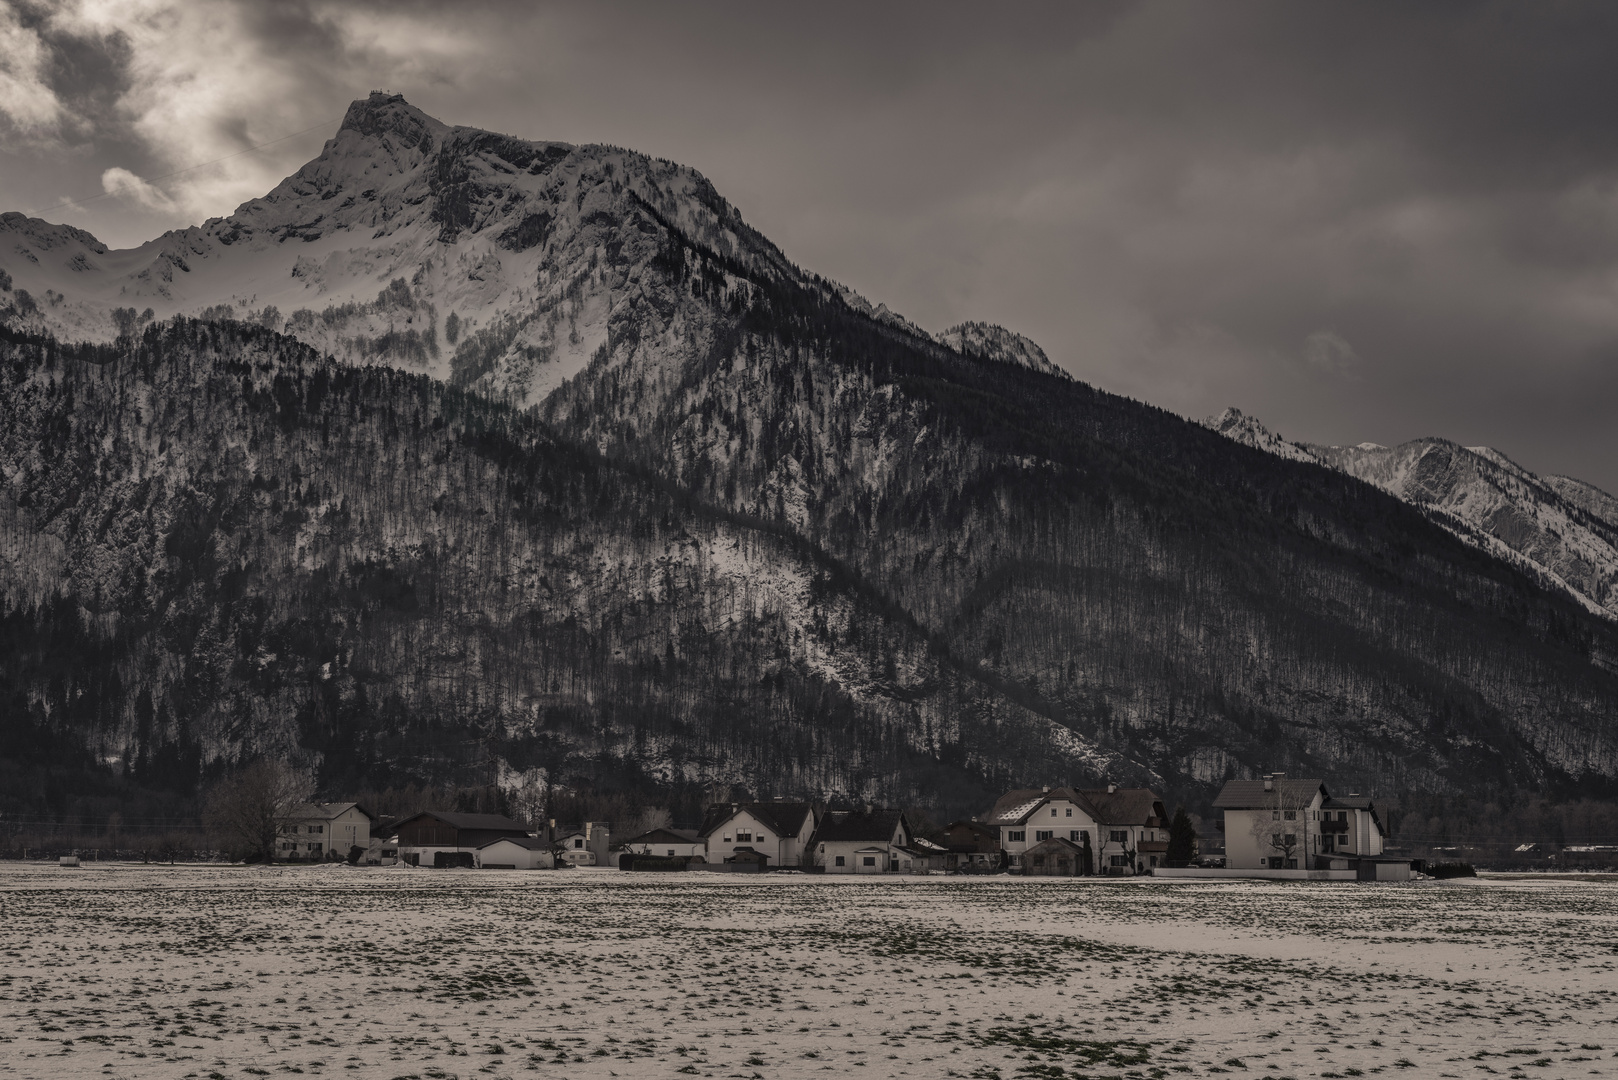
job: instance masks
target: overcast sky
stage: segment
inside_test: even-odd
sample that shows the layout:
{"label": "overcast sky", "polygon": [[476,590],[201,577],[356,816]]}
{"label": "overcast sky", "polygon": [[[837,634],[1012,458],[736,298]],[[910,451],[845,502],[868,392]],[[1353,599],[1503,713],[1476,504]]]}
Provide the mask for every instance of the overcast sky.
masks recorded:
{"label": "overcast sky", "polygon": [[[618,144],[695,166],[792,258],[935,330],[971,318],[1026,332],[1078,378],[1198,418],[1235,404],[1294,440],[1392,443],[1428,434],[1497,447],[1536,471],[1570,473],[1618,492],[1618,7],[1610,4],[1122,3],[992,6],[892,5],[450,5],[144,0],[0,3],[0,208],[38,212],[69,198],[103,197],[47,212],[121,247],[234,208],[317,154],[350,100],[377,88],[400,93],[439,119],[533,138]],[[312,127],[317,129],[201,169],[155,178]]]}

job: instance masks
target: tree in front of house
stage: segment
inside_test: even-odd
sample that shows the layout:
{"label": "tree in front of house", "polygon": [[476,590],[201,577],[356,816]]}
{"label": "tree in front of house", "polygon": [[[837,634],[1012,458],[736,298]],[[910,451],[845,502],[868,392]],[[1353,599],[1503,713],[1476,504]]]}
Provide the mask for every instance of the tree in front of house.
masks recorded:
{"label": "tree in front of house", "polygon": [[1184,807],[1180,806],[1177,810],[1169,828],[1168,844],[1165,855],[1166,866],[1173,868],[1188,867],[1195,855],[1196,832]]}
{"label": "tree in front of house", "polygon": [[205,820],[228,849],[252,861],[273,861],[280,827],[295,806],[308,800],[312,793],[308,779],[283,762],[265,759],[246,766],[220,781],[211,789],[206,802]]}
{"label": "tree in front of house", "polygon": [[1251,833],[1261,851],[1269,851],[1268,861],[1272,868],[1296,869],[1302,865],[1301,860],[1306,853],[1308,831],[1309,801],[1300,801],[1299,795],[1289,790],[1299,785],[1276,783],[1272,792],[1266,792],[1265,804],[1253,813]]}

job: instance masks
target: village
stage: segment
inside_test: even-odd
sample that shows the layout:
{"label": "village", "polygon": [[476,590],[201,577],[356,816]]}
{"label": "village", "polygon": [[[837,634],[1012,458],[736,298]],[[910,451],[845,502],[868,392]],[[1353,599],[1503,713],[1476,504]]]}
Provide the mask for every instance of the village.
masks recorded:
{"label": "village", "polygon": [[354,865],[517,870],[592,867],[627,871],[794,872],[850,875],[1002,874],[1032,877],[1135,877],[1401,881],[1412,877],[1412,861],[1385,852],[1385,830],[1371,799],[1361,794],[1333,795],[1322,780],[1273,773],[1256,780],[1231,780],[1214,801],[1219,837],[1199,837],[1183,808],[1173,818],[1152,789],[1048,787],[1007,791],[984,815],[928,830],[903,808],[824,809],[807,802],[784,798],[711,804],[696,829],[665,825],[619,838],[609,822],[592,821],[559,830],[554,819],[535,827],[499,814],[426,810],[388,821],[355,802],[307,803],[295,807],[279,825],[276,859],[291,862],[347,862]]}

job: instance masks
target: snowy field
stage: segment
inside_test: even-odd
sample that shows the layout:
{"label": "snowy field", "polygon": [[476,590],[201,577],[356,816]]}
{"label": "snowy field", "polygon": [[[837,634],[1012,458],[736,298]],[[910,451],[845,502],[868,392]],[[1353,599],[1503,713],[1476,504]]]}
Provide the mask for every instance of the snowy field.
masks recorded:
{"label": "snowy field", "polygon": [[0,1077],[483,1077],[800,1077],[1084,1077],[1618,1076],[1618,881],[1495,880],[1401,885],[923,878],[876,881],[806,877],[388,869],[90,866],[78,871],[10,864],[0,870]]}

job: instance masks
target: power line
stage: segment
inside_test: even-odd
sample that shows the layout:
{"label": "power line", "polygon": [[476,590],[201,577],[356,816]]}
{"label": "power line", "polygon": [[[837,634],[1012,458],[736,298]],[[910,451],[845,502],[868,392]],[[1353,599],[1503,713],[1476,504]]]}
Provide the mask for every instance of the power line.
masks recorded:
{"label": "power line", "polygon": [[[229,160],[312,132],[331,124],[340,122],[341,118],[321,122],[303,130],[257,144],[227,155],[150,178],[140,178],[144,183],[151,184]],[[26,216],[33,216],[72,206],[77,206],[111,196],[117,192],[105,191],[96,195],[74,200],[69,200],[37,210],[26,211]]]}

